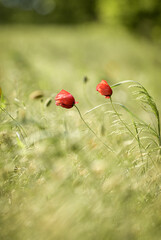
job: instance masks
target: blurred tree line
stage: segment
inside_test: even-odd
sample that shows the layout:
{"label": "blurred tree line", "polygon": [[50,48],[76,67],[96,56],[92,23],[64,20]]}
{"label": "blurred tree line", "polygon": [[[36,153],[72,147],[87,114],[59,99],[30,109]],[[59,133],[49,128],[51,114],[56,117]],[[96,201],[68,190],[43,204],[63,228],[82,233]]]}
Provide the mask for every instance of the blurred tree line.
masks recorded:
{"label": "blurred tree line", "polygon": [[92,21],[100,21],[104,22],[108,24],[122,24],[126,26],[131,29],[135,29],[143,31],[156,31],[160,30],[161,22],[161,0],[0,0],[0,23],[42,23],[55,23],[72,24],[85,22]]}
{"label": "blurred tree line", "polygon": [[97,11],[96,6],[97,0],[0,0],[0,23],[38,23],[56,23],[71,24],[84,22],[96,20],[97,16]]}
{"label": "blurred tree line", "polygon": [[109,22],[116,24],[118,23],[127,26],[129,29],[136,30],[145,34],[151,33],[149,34],[157,35],[157,33],[161,34],[161,0],[100,0],[101,4],[99,6],[102,20],[108,23]]}

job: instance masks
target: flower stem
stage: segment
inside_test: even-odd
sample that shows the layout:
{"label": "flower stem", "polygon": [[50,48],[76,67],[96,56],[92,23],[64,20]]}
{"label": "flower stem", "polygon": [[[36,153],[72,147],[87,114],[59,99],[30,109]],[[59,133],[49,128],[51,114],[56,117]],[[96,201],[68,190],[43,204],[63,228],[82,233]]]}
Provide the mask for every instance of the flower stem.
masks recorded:
{"label": "flower stem", "polygon": [[[145,148],[141,143],[138,131],[135,127],[136,134],[138,136],[135,136],[135,134],[131,131],[127,125],[121,118],[119,114],[115,108],[112,101],[112,98],[110,98],[111,104],[114,111],[118,117],[120,121],[130,133],[135,139],[138,143],[139,148],[142,161],[143,161],[143,156],[142,152],[141,147],[145,150],[146,150]],[[149,154],[148,155],[149,157],[152,162],[157,169],[157,166],[155,162],[153,160]],[[135,126],[136,128],[136,125],[134,125]]]}
{"label": "flower stem", "polygon": [[120,115],[116,110],[113,104],[111,96],[110,98],[111,104],[114,111],[118,117],[120,121],[131,134],[132,135],[135,137],[136,140],[136,138],[132,131],[131,131],[125,122],[121,119]]}
{"label": "flower stem", "polygon": [[105,144],[97,135],[91,128],[87,123],[82,116],[82,115],[79,109],[76,105],[74,105],[76,108],[80,116],[80,117],[84,123],[88,128],[95,136],[108,150],[114,153],[115,153],[112,149],[112,148]]}

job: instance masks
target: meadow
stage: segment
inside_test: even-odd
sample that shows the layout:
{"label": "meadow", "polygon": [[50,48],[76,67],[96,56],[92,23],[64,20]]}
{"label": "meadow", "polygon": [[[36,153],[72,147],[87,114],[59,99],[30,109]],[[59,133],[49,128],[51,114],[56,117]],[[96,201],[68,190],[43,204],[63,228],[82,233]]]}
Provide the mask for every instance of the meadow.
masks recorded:
{"label": "meadow", "polygon": [[[120,239],[129,240],[159,240],[161,233],[161,201],[160,196],[161,188],[160,125],[159,111],[161,110],[161,49],[159,41],[148,40],[140,36],[133,35],[120,27],[111,28],[106,26],[93,24],[76,26],[34,26],[8,25],[0,26],[0,85],[1,89],[0,114],[0,240],[63,240],[88,239],[113,240]],[[67,109],[56,106],[53,98],[63,89],[70,92],[79,103],[77,105],[85,121],[96,134],[98,138],[89,130],[80,117],[76,108]],[[112,98],[113,106],[110,101],[96,91],[96,86],[102,79],[106,80],[113,90]],[[116,84],[127,80],[132,80],[137,82],[128,81],[118,85]],[[108,147],[113,148],[111,152]]]}

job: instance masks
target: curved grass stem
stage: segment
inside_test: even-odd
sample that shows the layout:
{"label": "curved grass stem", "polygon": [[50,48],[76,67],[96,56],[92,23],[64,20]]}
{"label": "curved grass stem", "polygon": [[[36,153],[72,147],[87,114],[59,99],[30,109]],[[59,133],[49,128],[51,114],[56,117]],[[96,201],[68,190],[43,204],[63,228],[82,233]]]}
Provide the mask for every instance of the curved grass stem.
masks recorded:
{"label": "curved grass stem", "polygon": [[111,147],[110,147],[100,139],[97,135],[87,123],[84,119],[79,109],[76,105],[74,105],[76,108],[80,116],[80,117],[89,130],[93,133],[98,140],[111,152],[116,154]]}
{"label": "curved grass stem", "polygon": [[139,134],[137,126],[135,121],[133,119],[133,124],[135,129],[138,142],[140,153],[140,155],[143,163],[143,155],[141,147],[143,145],[141,143]]}
{"label": "curved grass stem", "polygon": [[120,121],[130,133],[130,134],[134,136],[135,140],[136,138],[136,137],[133,133],[129,128],[125,122],[121,119],[120,115],[115,108],[112,101],[112,99],[110,96],[111,105],[115,113],[118,117]]}
{"label": "curved grass stem", "polygon": [[[137,127],[135,126],[137,125],[134,125],[136,133],[136,137],[135,135],[129,128],[126,123],[122,120],[119,114],[116,110],[113,104],[112,99],[113,98],[110,98],[111,104],[114,111],[118,117],[120,121],[126,128],[135,139],[138,143],[140,153],[142,161],[143,161],[143,156],[141,148],[143,148],[145,151],[145,148],[142,144],[140,140],[140,139]],[[153,160],[149,154],[148,155],[149,157],[155,167],[157,168],[157,166],[155,162]]]}
{"label": "curved grass stem", "polygon": [[[144,105],[145,103],[149,106],[156,117],[157,121],[157,131],[158,129],[157,133],[158,143],[160,147],[161,148],[161,132],[160,119],[160,115],[157,107],[153,99],[148,92],[139,82],[132,80],[125,80],[123,81],[122,81],[118,83],[111,86],[111,88],[112,88],[122,85],[122,84],[131,83],[137,84],[140,89],[141,89],[140,93],[141,93],[143,97],[144,95]],[[161,149],[159,151],[159,155],[158,158],[160,158],[161,156]]]}

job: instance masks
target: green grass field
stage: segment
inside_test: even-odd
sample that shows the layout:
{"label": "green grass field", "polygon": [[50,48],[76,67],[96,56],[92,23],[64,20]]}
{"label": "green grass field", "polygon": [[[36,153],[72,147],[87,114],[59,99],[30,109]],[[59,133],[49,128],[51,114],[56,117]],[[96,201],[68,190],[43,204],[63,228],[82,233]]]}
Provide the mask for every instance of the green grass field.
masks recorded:
{"label": "green grass field", "polygon": [[[129,83],[113,88],[112,101],[126,105],[137,117],[143,119],[144,123],[139,125],[137,118],[133,118],[127,111],[118,105],[115,106],[118,116],[108,100],[96,92],[96,85],[104,78],[111,86],[121,81],[128,80],[135,80],[142,84],[154,99],[159,110],[161,110],[161,49],[159,44],[129,34],[123,29],[117,28],[113,29],[98,25],[82,26],[77,27],[27,26],[0,26],[0,86],[2,90],[0,120],[0,240],[7,240],[99,240],[115,240],[119,239],[130,240],[159,240],[161,235],[161,200],[160,196],[161,188],[161,170],[158,138],[156,133],[158,129],[156,114],[142,110],[140,102],[134,93],[136,89]],[[100,141],[89,130],[83,122],[75,108],[67,109],[55,106],[54,98],[61,89],[65,89],[72,94],[79,103],[77,104],[85,120],[99,137]],[[30,94],[38,90],[43,92],[43,99],[34,99]],[[83,114],[96,106],[107,102],[109,103],[86,114]],[[110,152],[101,142],[101,140],[113,149],[115,153]],[[48,98],[52,98],[52,103],[47,107]],[[88,76],[88,82],[84,82],[84,76]],[[151,108],[145,104],[147,110]]]}

